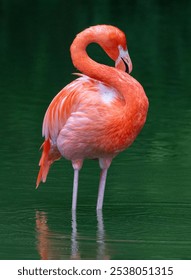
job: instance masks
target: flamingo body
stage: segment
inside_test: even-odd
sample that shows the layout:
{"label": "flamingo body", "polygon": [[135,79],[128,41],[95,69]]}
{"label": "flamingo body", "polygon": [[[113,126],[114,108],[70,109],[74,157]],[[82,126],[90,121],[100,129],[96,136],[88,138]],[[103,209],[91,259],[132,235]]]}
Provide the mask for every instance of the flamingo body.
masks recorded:
{"label": "flamingo body", "polygon": [[[141,85],[131,76],[124,71],[133,67],[125,45],[123,32],[113,26],[101,25],[99,26],[91,27],[80,33],[74,41],[71,47],[71,54],[74,65],[86,75],[80,74],[78,78],[69,84],[57,94],[50,104],[46,112],[43,123],[43,135],[45,138],[43,145],[43,151],[40,163],[40,169],[37,180],[37,187],[41,181],[45,182],[50,166],[53,162],[61,157],[71,160],[74,169],[73,200],[72,208],[76,210],[78,183],[78,175],[85,158],[98,159],[102,170],[98,196],[97,209],[102,208],[107,171],[113,158],[119,153],[131,145],[144,125],[146,118],[148,107],[148,100]],[[101,65],[90,59],[85,51],[86,46],[91,42],[96,41],[97,34],[97,41],[107,53],[116,63],[116,68]],[[112,45],[108,49],[108,42],[113,40],[116,46]],[[104,31],[107,31],[108,39],[102,37]],[[102,42],[106,39],[106,43]]]}

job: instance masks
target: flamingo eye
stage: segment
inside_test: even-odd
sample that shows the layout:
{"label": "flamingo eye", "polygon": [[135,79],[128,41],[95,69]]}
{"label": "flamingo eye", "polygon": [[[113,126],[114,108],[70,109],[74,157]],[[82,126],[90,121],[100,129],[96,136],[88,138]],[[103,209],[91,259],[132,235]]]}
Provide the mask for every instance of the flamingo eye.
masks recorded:
{"label": "flamingo eye", "polygon": [[129,74],[129,69],[128,65],[125,60],[121,57],[122,61],[124,62],[125,68],[125,72]]}

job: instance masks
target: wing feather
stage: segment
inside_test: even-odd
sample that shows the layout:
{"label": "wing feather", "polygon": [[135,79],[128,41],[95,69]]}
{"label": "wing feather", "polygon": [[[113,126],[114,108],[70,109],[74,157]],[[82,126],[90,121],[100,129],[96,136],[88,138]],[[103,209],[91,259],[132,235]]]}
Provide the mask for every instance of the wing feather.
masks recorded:
{"label": "wing feather", "polygon": [[[70,83],[57,94],[52,101],[49,106],[44,117],[42,133],[45,138],[46,139],[50,138],[55,145],[59,133],[66,123],[68,119],[72,113],[80,111],[85,106],[93,106],[97,104],[103,103],[108,106],[111,101],[121,98],[117,92],[109,87],[94,79],[92,79],[84,75],[80,75],[81,77]],[[110,93],[110,97],[108,98],[109,93]]]}

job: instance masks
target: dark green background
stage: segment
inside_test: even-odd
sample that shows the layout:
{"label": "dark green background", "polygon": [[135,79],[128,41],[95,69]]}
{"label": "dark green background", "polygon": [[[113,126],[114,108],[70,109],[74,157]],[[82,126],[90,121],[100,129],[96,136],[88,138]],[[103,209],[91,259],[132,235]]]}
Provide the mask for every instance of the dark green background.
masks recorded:
{"label": "dark green background", "polygon": [[[94,259],[190,259],[191,255],[191,129],[191,15],[191,1],[144,1],[100,0],[96,1],[58,0],[2,0],[0,4],[0,118],[0,152],[1,156],[0,181],[0,259],[68,259],[73,258]],[[70,58],[69,47],[75,35],[86,27],[102,23],[111,24],[120,28],[126,33],[130,53],[134,68],[132,74],[144,87],[150,102],[148,120],[143,130],[133,145],[114,160],[109,171],[103,213],[96,214],[95,210],[99,177],[99,167],[96,161],[86,161],[80,175],[79,197],[77,215],[71,213],[71,203],[73,172],[70,162],[62,159],[51,168],[46,185],[42,184],[39,189],[35,191],[35,183],[38,170],[38,162],[40,157],[39,148],[43,140],[41,136],[41,125],[46,108],[56,93],[74,78],[71,73],[75,71]],[[108,64],[113,65],[100,48],[93,45],[88,48],[89,53],[95,60]]]}

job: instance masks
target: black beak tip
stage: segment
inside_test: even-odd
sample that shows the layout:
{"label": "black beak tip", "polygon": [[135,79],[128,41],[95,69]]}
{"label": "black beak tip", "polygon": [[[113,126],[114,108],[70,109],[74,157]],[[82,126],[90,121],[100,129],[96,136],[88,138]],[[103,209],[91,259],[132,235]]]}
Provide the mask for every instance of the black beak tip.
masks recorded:
{"label": "black beak tip", "polygon": [[128,65],[123,58],[121,58],[124,63],[125,67],[125,72],[129,74],[129,69]]}

